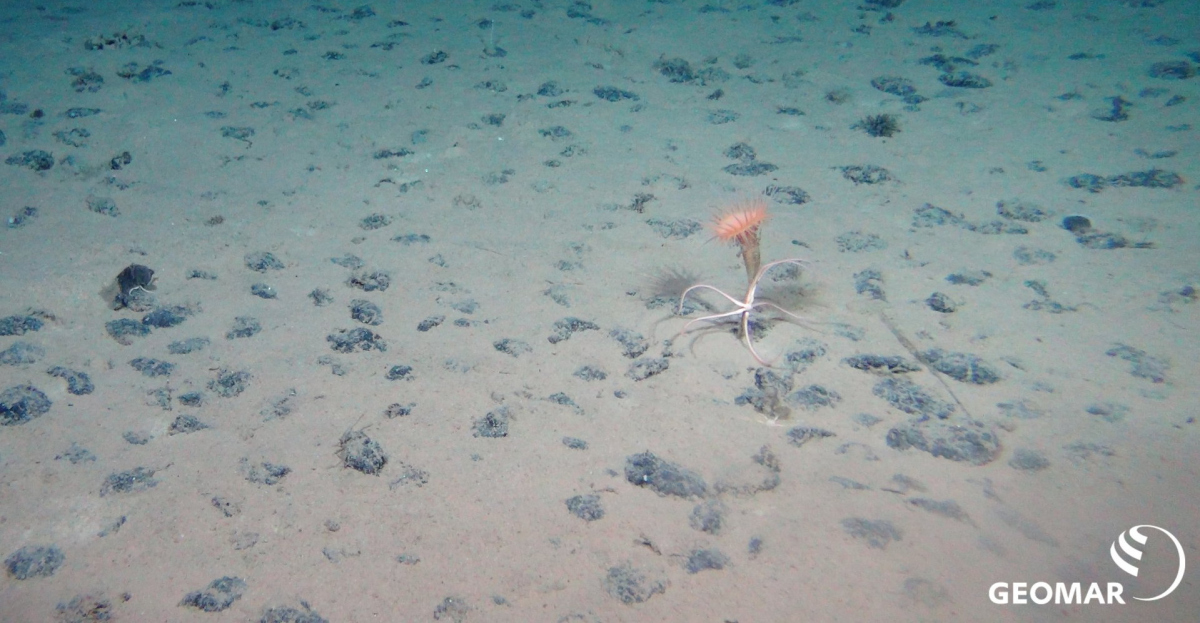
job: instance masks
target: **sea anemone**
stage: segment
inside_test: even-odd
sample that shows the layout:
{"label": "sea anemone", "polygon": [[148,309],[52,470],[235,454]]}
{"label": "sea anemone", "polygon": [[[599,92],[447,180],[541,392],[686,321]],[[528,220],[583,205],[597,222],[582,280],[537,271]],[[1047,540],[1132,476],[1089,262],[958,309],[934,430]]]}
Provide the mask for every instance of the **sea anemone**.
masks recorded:
{"label": "sea anemone", "polygon": [[740,248],[740,253],[747,271],[748,279],[754,280],[760,265],[760,249],[758,231],[767,218],[767,203],[765,198],[758,197],[734,204],[718,215],[711,225],[715,237],[724,242],[736,242]]}
{"label": "sea anemone", "polygon": [[737,242],[744,245],[748,238],[756,234],[759,227],[767,218],[767,204],[764,198],[756,198],[737,203],[725,210],[716,217],[711,225],[715,237],[723,242]]}

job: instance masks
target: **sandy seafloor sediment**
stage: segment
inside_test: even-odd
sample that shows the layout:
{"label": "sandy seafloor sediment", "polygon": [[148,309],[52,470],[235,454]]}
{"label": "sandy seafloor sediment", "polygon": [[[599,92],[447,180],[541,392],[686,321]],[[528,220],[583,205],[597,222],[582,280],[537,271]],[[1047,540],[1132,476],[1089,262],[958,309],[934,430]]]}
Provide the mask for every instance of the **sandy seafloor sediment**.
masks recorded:
{"label": "sandy seafloor sediment", "polygon": [[[1167,599],[1134,605],[993,605],[987,591],[994,582],[1123,582],[1127,597],[1159,593],[1175,578],[1176,549],[1152,529],[1138,579],[1115,567],[1109,545],[1139,523],[1166,528],[1198,562],[1197,215],[1200,8],[1189,2],[878,2],[304,3],[214,2],[6,3],[0,18],[1,155],[0,314],[9,335],[0,337],[0,620],[7,621],[923,621],[1192,620],[1200,605],[1193,568]],[[803,272],[769,275],[763,292],[811,322],[757,324],[755,347],[776,366],[762,370],[726,325],[675,338],[685,322],[651,285],[674,273],[742,295],[746,277],[735,250],[712,241],[703,226],[721,207],[765,194],[772,218],[761,228],[763,259],[806,258]],[[100,292],[131,263],[155,270],[148,310],[112,309]],[[862,120],[888,114],[900,131],[871,137]],[[710,291],[687,317],[732,309]],[[1071,214],[1087,216],[1093,229],[1072,233],[1061,225]]]}

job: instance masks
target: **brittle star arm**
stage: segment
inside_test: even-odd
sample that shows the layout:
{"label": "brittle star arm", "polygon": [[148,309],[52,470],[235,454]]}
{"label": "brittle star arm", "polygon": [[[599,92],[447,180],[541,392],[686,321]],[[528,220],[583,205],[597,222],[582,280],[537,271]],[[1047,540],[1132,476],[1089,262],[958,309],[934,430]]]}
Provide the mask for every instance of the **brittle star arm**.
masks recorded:
{"label": "brittle star arm", "polygon": [[697,284],[689,287],[681,294],[678,313],[682,314],[684,302],[688,294],[694,290],[699,289],[709,289],[719,294],[740,308],[746,307],[746,304],[734,298],[716,287],[706,284]]}

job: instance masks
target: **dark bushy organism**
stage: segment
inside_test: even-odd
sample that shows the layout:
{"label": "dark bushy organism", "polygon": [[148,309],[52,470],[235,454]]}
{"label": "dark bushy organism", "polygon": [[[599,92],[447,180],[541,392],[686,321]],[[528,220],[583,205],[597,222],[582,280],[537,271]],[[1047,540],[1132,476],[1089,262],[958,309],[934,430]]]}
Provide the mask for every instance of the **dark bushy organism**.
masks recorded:
{"label": "dark bushy organism", "polygon": [[851,127],[854,129],[860,129],[864,131],[872,137],[891,137],[895,134],[900,131],[898,120],[894,115],[886,114],[870,115],[862,119]]}

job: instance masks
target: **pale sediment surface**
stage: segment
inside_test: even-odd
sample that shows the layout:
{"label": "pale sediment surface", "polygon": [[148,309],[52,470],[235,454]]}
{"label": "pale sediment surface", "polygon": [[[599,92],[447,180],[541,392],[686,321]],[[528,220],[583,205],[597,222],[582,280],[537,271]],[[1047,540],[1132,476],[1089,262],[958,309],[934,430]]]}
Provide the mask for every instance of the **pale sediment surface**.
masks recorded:
{"label": "pale sediment surface", "polygon": [[[1150,527],[1136,579],[1114,564],[1109,546],[1141,523],[1168,530],[1197,561],[1197,342],[1200,8],[1181,1],[963,3],[899,1],[308,3],[218,1],[6,4],[0,22],[0,376],[0,621],[376,621],[1192,620],[1200,605],[1191,569],[1171,596],[1135,605],[995,605],[987,595],[995,582],[1122,583],[1126,603],[1167,590],[1179,569],[1175,544]],[[735,250],[712,240],[704,225],[723,207],[762,194],[770,206],[761,234],[763,260],[806,259],[768,272],[757,295],[807,319],[788,323],[768,307],[750,317],[755,350],[773,365],[759,367],[730,323],[684,323],[737,308],[708,288],[689,295],[680,315],[677,294],[694,282],[745,297],[745,273]]]}

